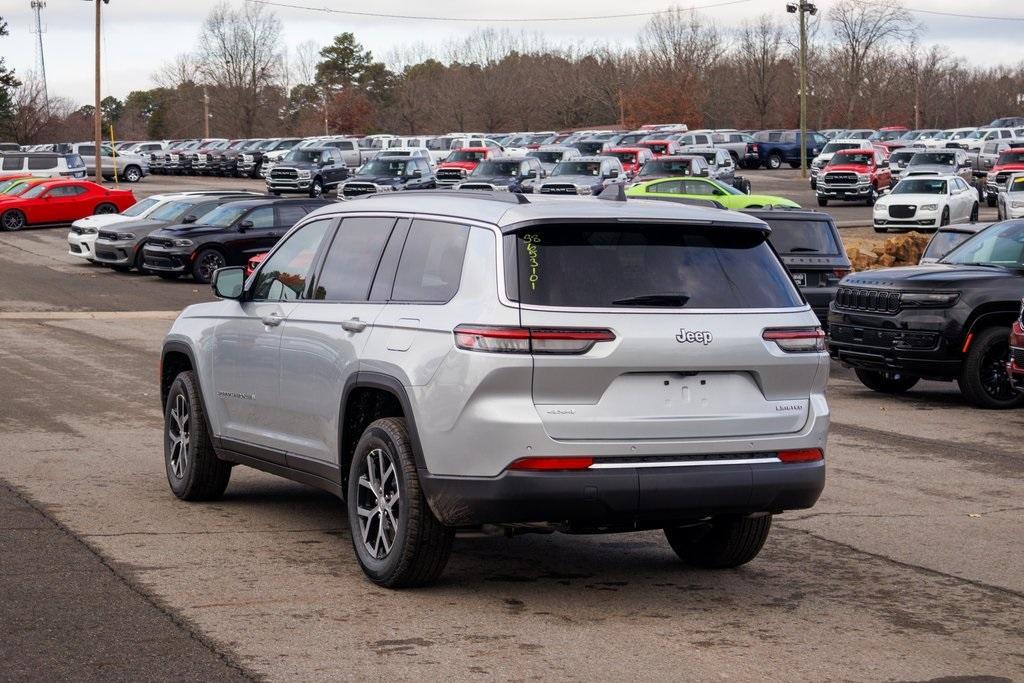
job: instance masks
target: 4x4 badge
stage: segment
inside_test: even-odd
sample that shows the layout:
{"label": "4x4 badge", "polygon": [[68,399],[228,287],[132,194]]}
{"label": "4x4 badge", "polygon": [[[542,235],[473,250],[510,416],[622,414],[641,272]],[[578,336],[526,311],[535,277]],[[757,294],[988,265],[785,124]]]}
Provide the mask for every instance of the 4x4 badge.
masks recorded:
{"label": "4x4 badge", "polygon": [[678,343],[697,343],[707,345],[711,343],[713,339],[712,333],[706,330],[700,331],[689,331],[681,328],[679,333],[675,338]]}

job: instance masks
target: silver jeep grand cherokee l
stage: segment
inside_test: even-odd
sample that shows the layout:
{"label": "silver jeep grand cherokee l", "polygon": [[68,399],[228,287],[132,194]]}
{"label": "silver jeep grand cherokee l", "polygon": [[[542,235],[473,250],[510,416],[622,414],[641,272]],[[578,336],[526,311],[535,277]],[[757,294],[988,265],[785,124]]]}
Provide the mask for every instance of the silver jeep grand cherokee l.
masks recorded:
{"label": "silver jeep grand cherokee l", "polygon": [[300,220],[246,281],[241,267],[217,270],[213,286],[221,301],[190,306],[176,320],[163,345],[161,372],[166,473],[172,490],[182,500],[213,500],[225,491],[233,464],[244,464],[327,490],[345,499],[355,554],[369,578],[387,587],[422,585],[441,575],[457,528],[515,524],[517,529],[605,532],[662,529],[677,556],[694,567],[735,567],[758,555],[776,513],[813,506],[823,487],[829,414],[824,394],[829,364],[818,322],[766,240],[767,224],[741,213],[641,200],[556,199],[499,192],[386,193],[319,209]]}

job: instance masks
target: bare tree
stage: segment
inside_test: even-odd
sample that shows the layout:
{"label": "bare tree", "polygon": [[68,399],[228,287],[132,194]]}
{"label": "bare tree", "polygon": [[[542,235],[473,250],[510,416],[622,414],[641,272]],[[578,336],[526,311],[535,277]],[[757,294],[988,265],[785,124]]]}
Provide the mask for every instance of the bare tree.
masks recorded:
{"label": "bare tree", "polygon": [[852,128],[862,94],[864,81],[867,74],[866,66],[877,50],[891,41],[910,39],[918,33],[919,29],[899,0],[890,0],[884,3],[863,3],[856,0],[839,0],[829,13],[833,35],[837,42],[833,49],[834,55],[841,64],[842,81],[844,85],[845,125]]}
{"label": "bare tree", "polygon": [[783,30],[777,21],[769,15],[762,15],[753,23],[745,22],[739,32],[738,50],[736,62],[741,76],[747,85],[747,91],[756,110],[758,125],[763,128],[766,124],[768,113],[777,95],[781,73],[785,66],[783,52]]}
{"label": "bare tree", "polygon": [[212,8],[204,23],[200,38],[198,52],[198,72],[204,81],[218,89],[215,110],[222,116],[237,119],[239,132],[246,137],[252,137],[260,118],[267,115],[277,118],[277,113],[273,108],[277,93],[275,86],[283,79],[281,44],[282,25],[276,15],[265,10],[263,5],[245,2],[237,9],[225,1]]}

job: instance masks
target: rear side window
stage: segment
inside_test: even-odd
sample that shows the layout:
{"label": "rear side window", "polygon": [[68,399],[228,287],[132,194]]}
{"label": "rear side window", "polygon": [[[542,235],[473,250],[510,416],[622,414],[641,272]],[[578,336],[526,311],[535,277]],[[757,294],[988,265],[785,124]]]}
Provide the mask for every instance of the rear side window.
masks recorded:
{"label": "rear side window", "polygon": [[642,297],[683,297],[685,309],[789,308],[804,304],[785,270],[760,231],[732,229],[720,226],[647,225],[623,226],[619,225],[555,224],[526,229],[506,238],[506,248],[515,250],[515,265],[505,274],[509,298],[530,305],[582,308],[611,308],[644,306]]}
{"label": "rear side window", "polygon": [[[3,157],[2,170],[22,170],[25,157],[20,155],[6,155]],[[45,167],[49,169],[49,166]]]}
{"label": "rear side window", "polygon": [[442,303],[449,301],[458,291],[469,232],[469,227],[449,223],[417,220],[412,225],[401,255],[392,294],[392,300],[417,302]]}
{"label": "rear side window", "polygon": [[315,287],[313,298],[334,301],[366,301],[383,251],[391,234],[395,222],[395,218],[375,217],[356,217],[343,219],[328,252]]}
{"label": "rear side window", "polygon": [[770,219],[764,219],[773,230],[768,239],[780,254],[839,255],[839,248],[829,223],[825,221],[782,220]]}
{"label": "rear side window", "polygon": [[46,157],[32,156],[28,158],[28,170],[44,170],[53,168],[57,166],[57,157]]}

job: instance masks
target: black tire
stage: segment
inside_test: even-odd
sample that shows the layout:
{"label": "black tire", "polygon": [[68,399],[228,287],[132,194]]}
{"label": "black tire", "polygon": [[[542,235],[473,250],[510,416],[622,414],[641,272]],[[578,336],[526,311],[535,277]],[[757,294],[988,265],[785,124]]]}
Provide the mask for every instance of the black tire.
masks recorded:
{"label": "black tire", "polygon": [[158,277],[165,280],[171,281],[179,279],[181,273],[171,272],[157,272]]}
{"label": "black tire", "polygon": [[878,190],[873,185],[866,199],[866,206],[873,207],[877,201],[879,195]]}
{"label": "black tire", "polygon": [[903,394],[919,382],[919,377],[891,371],[876,371],[857,368],[855,373],[859,381],[866,387],[876,392],[888,394]]}
{"label": "black tire", "polygon": [[777,170],[781,168],[783,161],[780,155],[776,154],[772,154],[768,157],[767,164],[767,168],[773,170]]}
{"label": "black tire", "polygon": [[950,212],[948,207],[944,207],[942,215],[940,221],[940,227],[950,225]]}
{"label": "black tire", "polygon": [[0,217],[0,227],[5,231],[16,231],[25,227],[27,223],[25,214],[19,210],[13,209],[4,212]]}
{"label": "black tire", "polygon": [[125,167],[124,174],[124,180],[129,183],[138,183],[142,178],[142,172],[140,167],[133,165]]}
{"label": "black tire", "polygon": [[987,193],[985,200],[988,207],[992,208],[996,207],[997,203],[998,196],[993,193]]}
{"label": "black tire", "polygon": [[823,207],[827,207],[829,203],[829,202],[828,198],[819,196],[817,199],[818,206]]}
{"label": "black tire", "polygon": [[143,245],[139,244],[133,266],[140,274],[152,274],[144,265],[144,254]]}
{"label": "black tire", "polygon": [[810,182],[810,187],[812,191],[817,189],[817,180],[812,178]]}
{"label": "black tire", "polygon": [[171,386],[166,402],[164,420],[164,449],[165,469],[170,487],[175,496],[186,501],[216,500],[222,496],[230,480],[231,465],[219,459],[214,452],[197,383],[191,370],[178,374]]}
{"label": "black tire", "polygon": [[130,272],[132,266],[128,264],[113,264],[109,266],[117,272],[124,273]]}
{"label": "black tire", "polygon": [[1009,353],[1009,329],[1002,327],[991,327],[975,333],[966,356],[962,364],[958,385],[965,398],[972,404],[978,407],[988,409],[1007,409],[1016,407],[1024,403],[1024,394],[1018,393],[1013,387],[1006,369]]}
{"label": "black tire", "polygon": [[111,214],[118,213],[118,209],[116,205],[111,203],[105,202],[100,204],[95,208],[94,213],[97,215]]}
{"label": "black tire", "polygon": [[[444,525],[433,515],[421,488],[405,420],[400,418],[384,418],[371,423],[364,431],[354,451],[347,484],[346,504],[353,545],[360,566],[371,581],[387,588],[405,588],[430,584],[440,576],[450,556],[455,530]],[[369,476],[370,470],[381,472],[380,463],[384,463],[383,475]],[[367,546],[376,529],[377,535],[373,540],[373,548]],[[397,517],[391,512],[398,501]],[[390,532],[391,544],[386,544]],[[381,485],[374,488],[375,481]]]}
{"label": "black tire", "polygon": [[793,169],[797,169],[801,168],[801,163],[799,162],[789,162],[790,167]]}
{"label": "black tire", "polygon": [[711,519],[710,523],[695,527],[665,528],[664,533],[670,545],[680,559],[690,566],[712,569],[734,568],[750,562],[759,554],[769,534],[772,521],[771,514],[757,517],[728,517]]}
{"label": "black tire", "polygon": [[309,195],[312,198],[319,198],[323,196],[324,192],[324,188],[323,183],[321,178],[315,178],[312,183],[310,188]]}
{"label": "black tire", "polygon": [[210,248],[200,250],[193,263],[192,272],[193,279],[198,283],[207,284],[212,280],[213,275],[217,269],[225,267],[227,265],[225,256],[220,251]]}
{"label": "black tire", "polygon": [[979,218],[979,204],[975,203],[972,208],[969,218],[969,223],[976,223]]}

